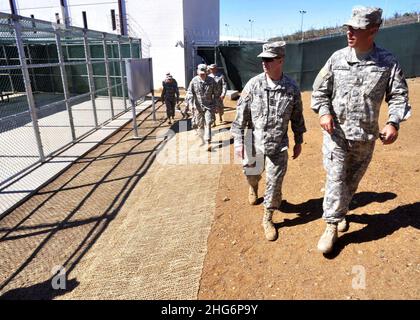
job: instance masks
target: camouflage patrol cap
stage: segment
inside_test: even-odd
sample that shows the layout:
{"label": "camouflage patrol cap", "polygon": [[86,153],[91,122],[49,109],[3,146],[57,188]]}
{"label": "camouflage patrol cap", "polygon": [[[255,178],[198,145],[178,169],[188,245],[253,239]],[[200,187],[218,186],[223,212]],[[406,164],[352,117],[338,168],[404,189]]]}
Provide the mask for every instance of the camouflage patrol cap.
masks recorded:
{"label": "camouflage patrol cap", "polygon": [[365,7],[361,6],[355,6],[352,11],[352,16],[348,22],[343,25],[346,26],[350,26],[357,29],[366,29],[370,25],[380,25],[382,22],[382,9],[380,8]]}
{"label": "camouflage patrol cap", "polygon": [[267,43],[263,45],[263,52],[258,55],[257,57],[266,58],[275,58],[284,57],[285,55],[285,50],[286,42],[284,41],[276,41],[278,42]]}
{"label": "camouflage patrol cap", "polygon": [[206,74],[207,72],[207,65],[205,64],[199,64],[197,67],[197,73],[200,74]]}

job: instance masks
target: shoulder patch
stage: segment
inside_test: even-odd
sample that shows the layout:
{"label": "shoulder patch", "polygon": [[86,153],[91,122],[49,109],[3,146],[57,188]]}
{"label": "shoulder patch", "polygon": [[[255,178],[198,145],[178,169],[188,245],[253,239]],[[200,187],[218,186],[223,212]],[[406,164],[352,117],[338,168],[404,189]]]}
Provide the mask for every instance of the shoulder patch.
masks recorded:
{"label": "shoulder patch", "polygon": [[325,78],[326,77],[328,73],[328,69],[327,66],[325,66],[320,70],[319,75],[321,78]]}
{"label": "shoulder patch", "polygon": [[239,99],[237,103],[238,105],[244,103],[248,103],[251,99],[251,94],[248,92],[244,90],[243,90],[240,95]]}
{"label": "shoulder patch", "polygon": [[313,84],[313,89],[314,91],[318,90],[324,81],[329,78],[331,74],[329,71],[327,66],[325,65],[319,72]]}

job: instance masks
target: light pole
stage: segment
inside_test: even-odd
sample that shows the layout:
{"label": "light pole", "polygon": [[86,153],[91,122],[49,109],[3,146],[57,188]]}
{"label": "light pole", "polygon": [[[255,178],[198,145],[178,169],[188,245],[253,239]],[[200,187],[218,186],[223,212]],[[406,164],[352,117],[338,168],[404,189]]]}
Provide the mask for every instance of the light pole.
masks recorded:
{"label": "light pole", "polygon": [[225,24],[226,30],[226,35],[229,36],[229,24]]}
{"label": "light pole", "polygon": [[300,12],[301,16],[301,40],[302,42],[304,38],[303,31],[303,17],[305,13],[306,15],[307,11],[303,10],[298,11]]}
{"label": "light pole", "polygon": [[249,19],[250,25],[251,25],[250,36],[251,41],[253,38],[252,30],[253,26],[253,23],[256,21]]}

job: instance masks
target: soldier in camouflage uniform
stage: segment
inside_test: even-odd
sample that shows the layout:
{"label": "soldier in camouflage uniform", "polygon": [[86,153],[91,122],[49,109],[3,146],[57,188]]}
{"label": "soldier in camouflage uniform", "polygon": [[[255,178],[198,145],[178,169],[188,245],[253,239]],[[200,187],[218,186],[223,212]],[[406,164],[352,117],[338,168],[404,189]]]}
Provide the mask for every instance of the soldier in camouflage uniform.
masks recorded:
{"label": "soldier in camouflage uniform", "polygon": [[[224,76],[222,73],[218,73],[218,69],[216,64],[212,64],[208,67],[210,72],[208,76],[214,78],[215,81],[217,85],[218,94],[217,105],[215,111],[219,115],[219,119],[221,124],[223,123],[223,119],[224,109],[223,101],[227,91],[227,84],[225,80]],[[215,114],[213,116],[213,123],[215,127]]]}
{"label": "soldier in camouflage uniform", "polygon": [[191,100],[188,95],[188,92],[186,92],[185,98],[184,101],[185,108],[184,106],[184,111],[181,111],[183,118],[184,119],[188,119],[190,115],[189,116],[189,112],[194,112],[194,110],[190,106],[190,102]]}
{"label": "soldier in camouflage uniform", "polygon": [[[323,217],[327,224],[327,228],[318,243],[318,250],[325,254],[331,251],[338,236],[338,231],[342,232],[347,230],[348,226],[345,216],[348,211],[350,202],[371,160],[376,140],[379,136],[384,144],[391,144],[397,139],[400,122],[408,118],[412,112],[408,100],[408,90],[406,81],[398,61],[391,53],[375,45],[374,39],[382,22],[380,8],[355,7],[349,22],[344,25],[348,28],[347,35],[348,47],[337,51],[329,59],[316,78],[313,86],[312,101],[312,109],[319,114],[320,124],[323,129],[323,157],[324,167],[327,173],[323,209]],[[381,103],[384,96],[389,108],[389,119],[380,133],[378,120]]]}
{"label": "soldier in camouflage uniform", "polygon": [[282,196],[281,190],[288,163],[288,148],[289,142],[287,134],[289,119],[294,135],[293,159],[297,158],[301,152],[303,140],[303,134],[306,130],[302,110],[301,93],[296,83],[282,72],[285,55],[285,41],[263,44],[263,52],[258,55],[261,59],[264,72],[249,80],[242,92],[237,105],[237,113],[231,129],[235,144],[235,152],[243,161],[243,167],[249,186],[248,200],[250,204],[256,204],[258,196],[258,185],[262,172],[266,169],[266,189],[264,197],[264,213],[262,223],[266,239],[272,241],[277,239],[278,233],[272,221],[273,212],[280,207]]}
{"label": "soldier in camouflage uniform", "polygon": [[211,152],[211,130],[212,114],[216,106],[217,91],[216,84],[213,78],[207,76],[207,66],[204,64],[199,64],[197,70],[197,76],[192,79],[188,87],[186,95],[186,99],[188,99],[187,104],[193,111],[193,117],[192,121],[193,125],[201,139],[207,141],[207,150]]}
{"label": "soldier in camouflage uniform", "polygon": [[169,124],[171,124],[171,117],[173,121],[174,119],[175,111],[175,107],[176,105],[179,101],[179,89],[176,80],[169,74],[166,78],[162,83],[163,89],[161,95],[161,100],[165,102],[168,121]]}
{"label": "soldier in camouflage uniform", "polygon": [[164,84],[164,82],[169,78],[167,77],[172,77],[174,83],[178,86],[176,79],[174,78],[173,77],[170,72],[167,72],[165,76],[165,78],[162,82],[162,88]]}

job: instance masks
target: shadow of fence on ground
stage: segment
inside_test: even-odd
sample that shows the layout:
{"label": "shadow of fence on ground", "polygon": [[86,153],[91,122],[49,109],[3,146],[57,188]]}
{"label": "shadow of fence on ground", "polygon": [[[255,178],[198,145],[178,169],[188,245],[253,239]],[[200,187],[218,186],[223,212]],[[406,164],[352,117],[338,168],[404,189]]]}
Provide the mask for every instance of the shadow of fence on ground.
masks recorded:
{"label": "shadow of fence on ground", "polygon": [[[131,123],[127,125],[83,157],[53,182],[54,187],[45,187],[0,221],[9,221],[0,225],[0,256],[3,266],[0,273],[3,280],[0,284],[0,299],[51,299],[74,289],[78,284],[77,279],[67,280],[65,290],[54,290],[51,285],[51,274],[47,270],[58,265],[64,267],[67,277],[92,247],[107,228],[109,224],[118,214],[135,187],[154,162],[158,151],[168,141],[164,139],[149,139],[156,130],[163,127],[164,120],[157,120],[147,133],[137,140],[131,139],[132,130],[127,130]],[[151,114],[146,115],[142,113],[138,118],[140,128],[148,123],[152,123]],[[64,214],[58,211],[59,219],[53,215],[55,207],[59,207],[63,201],[69,203]],[[73,168],[72,175],[64,175]],[[141,156],[137,161],[126,161]],[[90,181],[85,184],[78,180]],[[63,182],[58,180],[63,175]],[[113,161],[111,166],[106,162]],[[38,219],[41,223],[35,223]]]}

